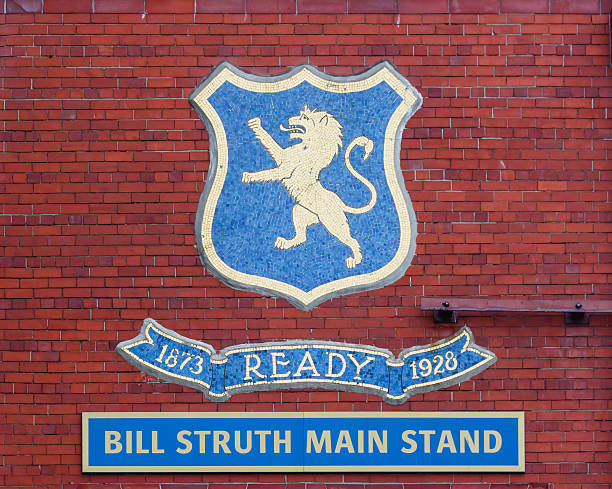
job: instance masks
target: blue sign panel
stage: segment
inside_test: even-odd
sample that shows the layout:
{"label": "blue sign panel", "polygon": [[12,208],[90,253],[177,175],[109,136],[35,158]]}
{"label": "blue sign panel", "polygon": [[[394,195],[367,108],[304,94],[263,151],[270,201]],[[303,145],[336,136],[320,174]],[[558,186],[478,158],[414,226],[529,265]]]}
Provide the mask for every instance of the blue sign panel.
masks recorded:
{"label": "blue sign panel", "polygon": [[496,361],[496,356],[491,352],[474,344],[471,331],[465,326],[453,335],[430,345],[418,346],[402,351],[396,359],[390,351],[371,346],[325,341],[297,340],[232,346],[217,352],[210,345],[187,338],[163,327],[151,319],[146,319],[138,336],[117,345],[116,350],[129,362],[145,372],[170,381],[199,389],[212,401],[223,401],[237,393],[276,389],[317,388],[369,393],[381,396],[387,403],[400,404],[414,394],[435,390],[460,383],[487,368]]}
{"label": "blue sign panel", "polygon": [[363,413],[83,413],[83,472],[92,472],[257,471],[261,472],[346,471],[360,472],[472,471],[524,472],[524,416],[522,412]]}

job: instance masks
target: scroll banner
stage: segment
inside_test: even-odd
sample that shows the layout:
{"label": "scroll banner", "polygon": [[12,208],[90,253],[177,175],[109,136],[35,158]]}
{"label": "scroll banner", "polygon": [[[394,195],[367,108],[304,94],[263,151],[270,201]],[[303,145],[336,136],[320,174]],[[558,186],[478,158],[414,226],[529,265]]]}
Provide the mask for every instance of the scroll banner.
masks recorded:
{"label": "scroll banner", "polygon": [[396,359],[390,351],[370,346],[336,342],[296,340],[232,346],[217,352],[210,345],[184,337],[162,326],[152,319],[146,319],[138,336],[117,345],[116,350],[124,359],[144,372],[171,382],[189,386],[202,391],[211,401],[223,401],[236,393],[268,390],[313,388],[359,392],[378,395],[391,404],[401,404],[414,394],[436,390],[459,383],[475,375],[495,363],[496,357],[493,353],[474,344],[472,333],[466,325],[450,337],[426,346],[417,346],[404,350]]}

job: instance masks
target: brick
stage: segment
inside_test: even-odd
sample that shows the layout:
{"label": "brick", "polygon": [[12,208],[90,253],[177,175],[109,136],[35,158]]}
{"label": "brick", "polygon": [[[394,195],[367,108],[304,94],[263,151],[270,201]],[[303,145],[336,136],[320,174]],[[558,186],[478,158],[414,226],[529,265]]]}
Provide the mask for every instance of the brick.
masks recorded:
{"label": "brick", "polygon": [[144,4],[145,0],[123,0],[119,2],[114,0],[94,0],[94,13],[144,13]]}
{"label": "brick", "polygon": [[145,10],[147,14],[166,13],[182,14],[185,13],[194,13],[194,0],[174,0],[170,1],[164,0],[145,0]]}
{"label": "brick", "polygon": [[239,13],[245,11],[245,0],[225,0],[221,2],[213,0],[196,0],[196,13]]}
{"label": "brick", "polygon": [[432,0],[425,2],[414,0],[398,0],[397,9],[398,13],[407,14],[432,13],[446,13],[449,11],[448,0]]}
{"label": "brick", "polygon": [[44,13],[62,13],[66,14],[87,13],[91,13],[92,9],[92,2],[89,0],[44,0]]}
{"label": "brick", "polygon": [[6,0],[6,13],[42,13],[42,0]]}
{"label": "brick", "polygon": [[600,4],[599,0],[550,0],[550,13],[573,13],[596,14],[600,14]]}
{"label": "brick", "polygon": [[500,0],[500,12],[505,13],[548,13],[549,9],[549,0]]}
{"label": "brick", "polygon": [[465,13],[478,13],[482,14],[487,13],[498,13],[498,1],[486,2],[482,2],[478,0],[450,0],[450,12],[462,14]]}
{"label": "brick", "polygon": [[347,13],[347,0],[297,0],[297,12],[300,13],[314,14],[333,13]]}
{"label": "brick", "polygon": [[377,0],[373,2],[369,0],[348,0],[348,12],[353,13],[393,13],[397,12],[397,0]]}
{"label": "brick", "polygon": [[246,0],[246,12],[251,13],[279,13],[296,14],[296,0]]}
{"label": "brick", "polygon": [[[296,391],[243,394],[220,406],[202,400],[201,393],[140,374],[112,351],[118,340],[132,337],[144,317],[152,316],[189,337],[202,338],[219,348],[240,343],[297,338],[359,342],[399,350],[445,337],[456,330],[449,325],[437,325],[417,306],[424,295],[443,297],[501,296],[577,300],[611,298],[609,236],[610,128],[604,116],[612,91],[607,87],[609,0],[594,2],[551,1],[552,14],[543,0],[482,2],[456,0],[444,1],[351,2],[352,13],[346,13],[348,1],[252,2],[247,14],[244,0],[204,1],[190,2],[150,2],[151,10],[134,1],[94,0],[93,8],[46,0],[43,15],[36,0],[7,0],[2,32],[4,120],[0,172],[0,267],[1,436],[5,455],[1,484],[16,487],[78,487],[80,414],[84,406],[89,410],[227,410],[231,411],[388,410],[377,397],[351,393]],[[402,172],[417,215],[417,253],[405,276],[383,288],[334,299],[306,313],[281,300],[230,289],[202,269],[193,234],[194,216],[209,164],[209,135],[188,104],[185,95],[224,58],[258,73],[281,73],[293,65],[310,61],[330,73],[353,74],[381,60],[389,59],[423,93],[423,106],[407,124],[402,141]],[[459,386],[412,397],[410,410],[525,410],[527,470],[534,488],[604,486],[608,427],[601,414],[608,408],[606,374],[610,353],[609,314],[592,314],[589,325],[569,326],[560,313],[465,312],[460,313],[481,343],[498,353],[498,364]],[[384,474],[361,476],[330,474],[315,477],[287,475],[291,489],[316,489],[347,483],[365,489],[380,485],[409,485],[419,477],[393,482]],[[524,474],[504,474],[475,483],[473,477],[441,474],[426,489],[466,484],[479,489],[491,485],[527,489]],[[211,487],[244,488],[246,484],[285,485],[276,475],[231,476],[214,474]],[[115,477],[109,487],[148,485],[139,474]],[[196,483],[180,474],[168,474],[161,486],[176,488]]]}

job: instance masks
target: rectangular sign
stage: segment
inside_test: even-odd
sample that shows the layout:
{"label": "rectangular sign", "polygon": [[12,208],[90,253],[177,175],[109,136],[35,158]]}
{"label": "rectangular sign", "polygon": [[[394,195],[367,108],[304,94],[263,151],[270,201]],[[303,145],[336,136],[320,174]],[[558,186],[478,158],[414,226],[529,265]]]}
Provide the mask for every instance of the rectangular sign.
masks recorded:
{"label": "rectangular sign", "polygon": [[269,413],[82,413],[83,448],[82,453],[82,472],[348,472],[411,472],[450,471],[473,472],[524,472],[524,412],[419,412]]}

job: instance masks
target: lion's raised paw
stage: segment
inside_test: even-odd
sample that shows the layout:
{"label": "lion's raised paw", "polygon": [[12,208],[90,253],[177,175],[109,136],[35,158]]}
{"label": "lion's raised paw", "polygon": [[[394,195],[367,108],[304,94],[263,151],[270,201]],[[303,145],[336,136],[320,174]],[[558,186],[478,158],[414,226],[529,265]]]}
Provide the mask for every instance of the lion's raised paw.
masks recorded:
{"label": "lion's raised paw", "polygon": [[248,120],[247,123],[250,128],[254,131],[256,131],[262,128],[261,120],[258,116]]}

